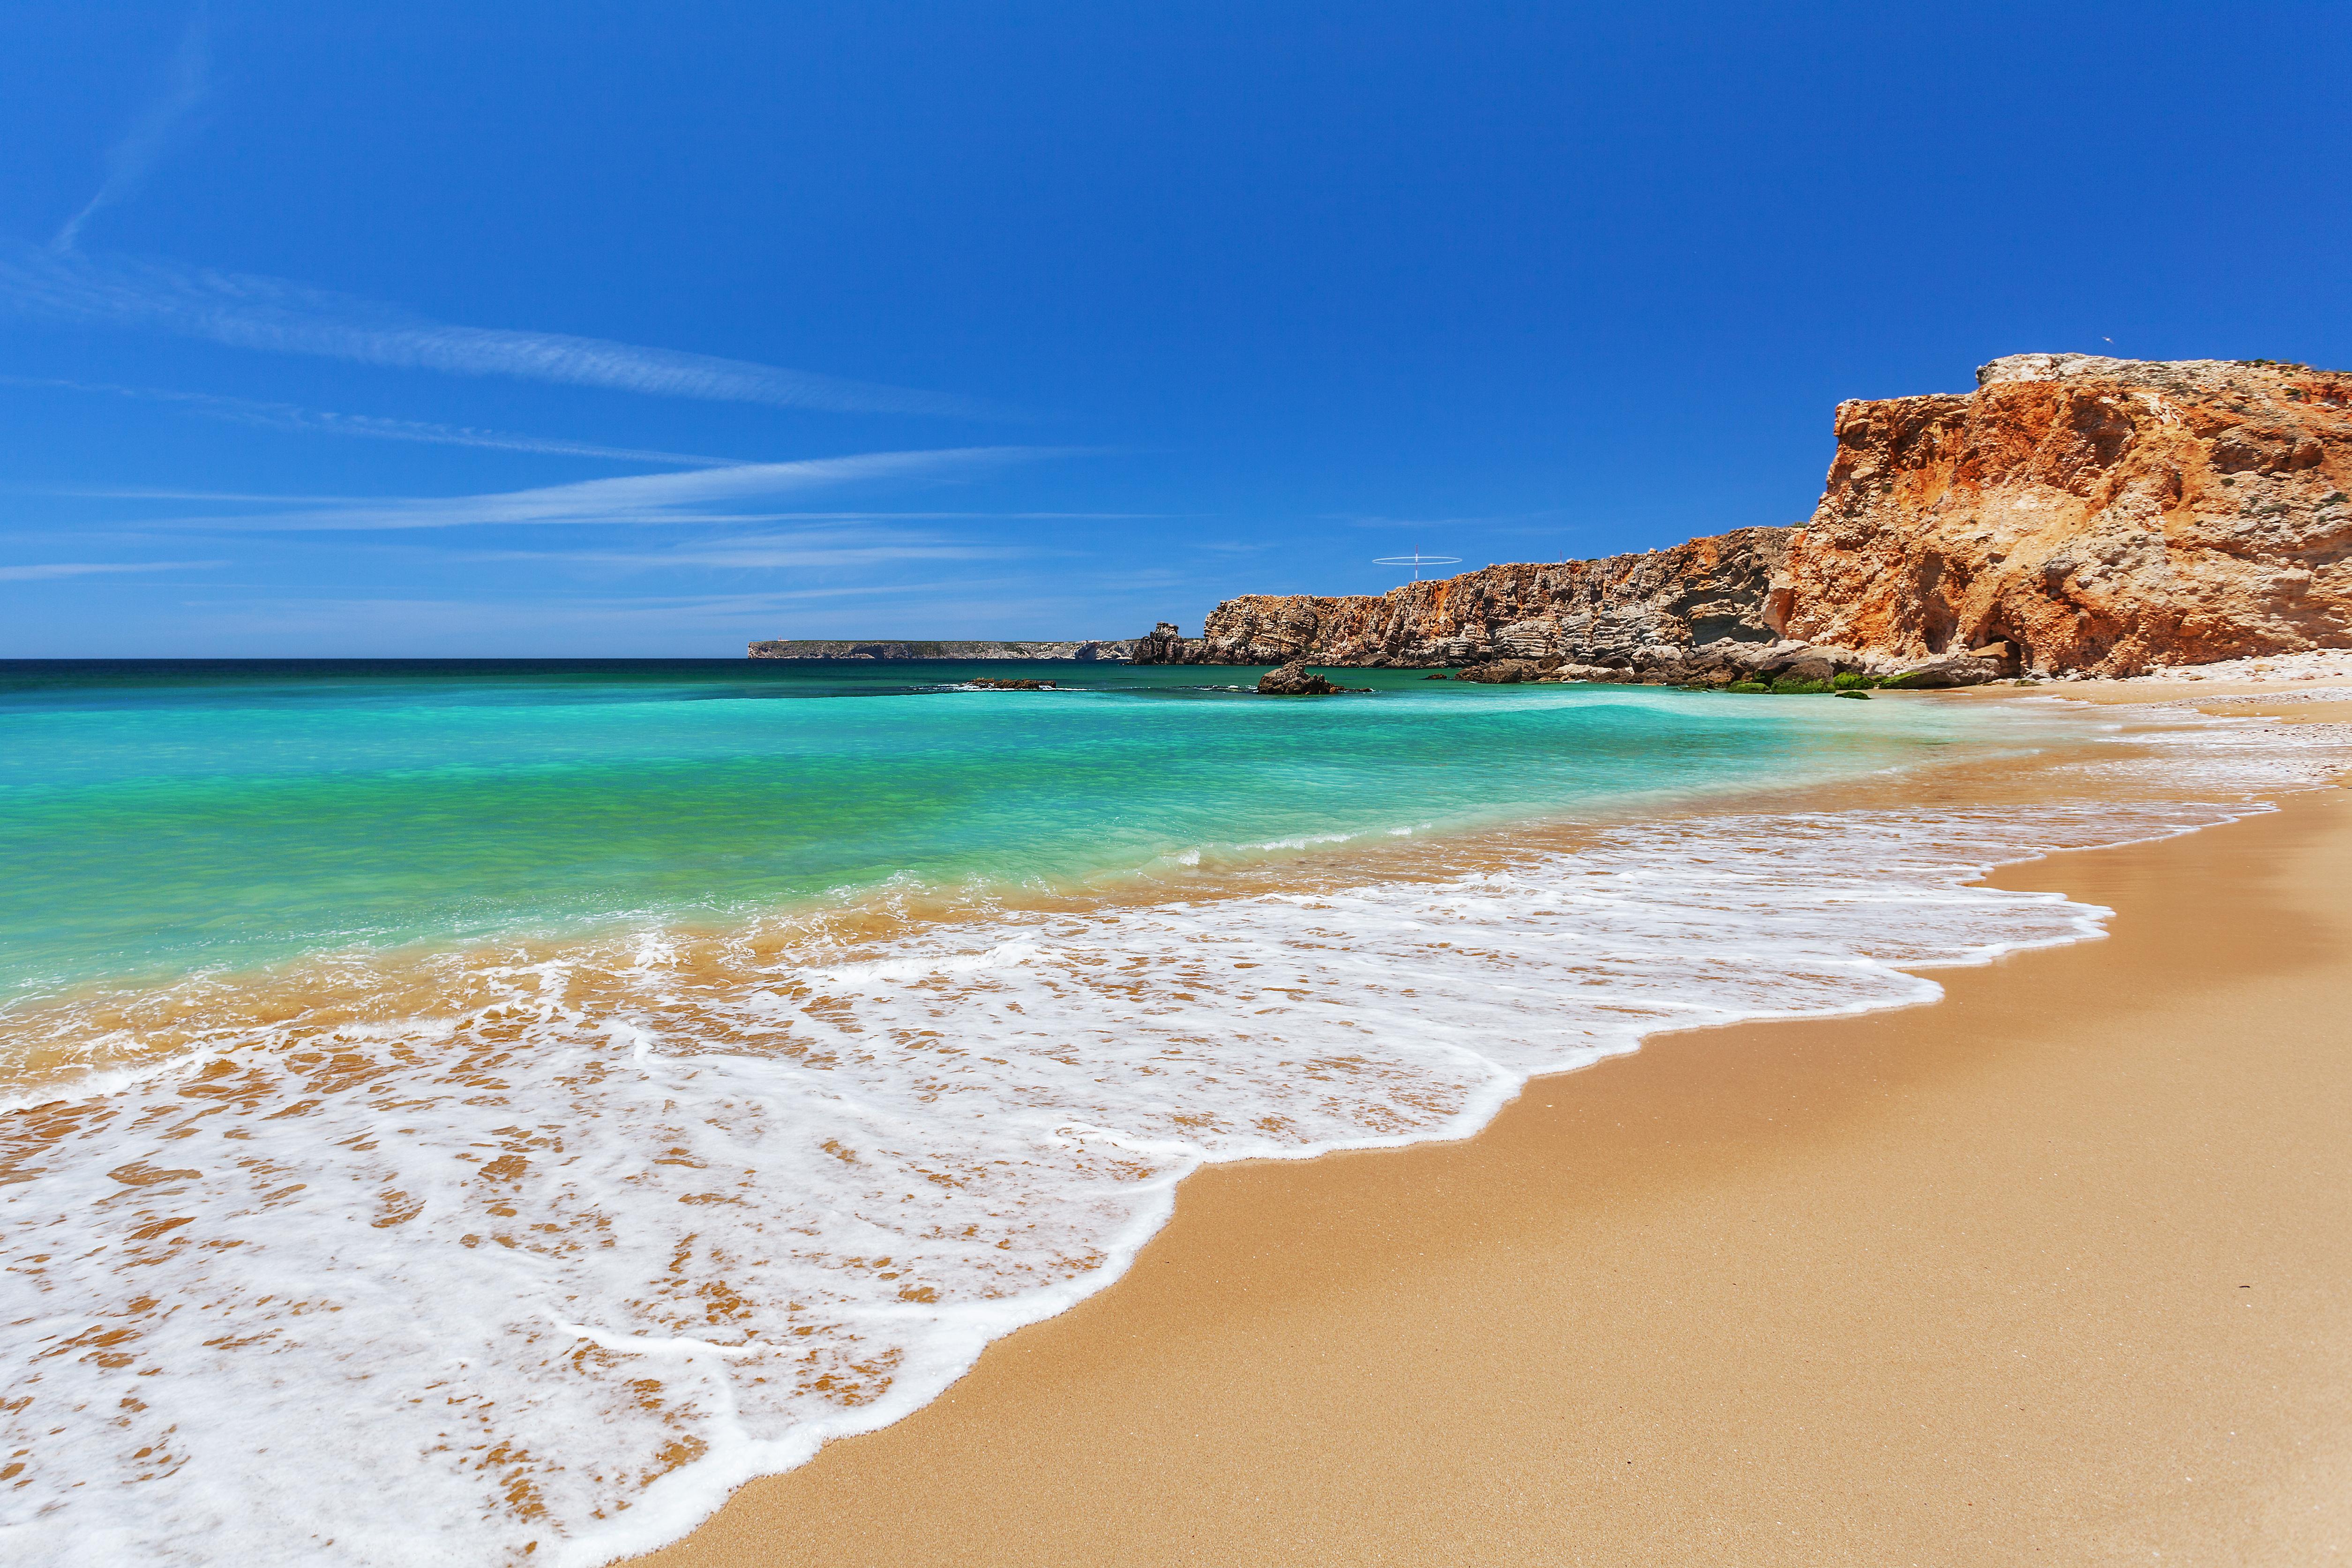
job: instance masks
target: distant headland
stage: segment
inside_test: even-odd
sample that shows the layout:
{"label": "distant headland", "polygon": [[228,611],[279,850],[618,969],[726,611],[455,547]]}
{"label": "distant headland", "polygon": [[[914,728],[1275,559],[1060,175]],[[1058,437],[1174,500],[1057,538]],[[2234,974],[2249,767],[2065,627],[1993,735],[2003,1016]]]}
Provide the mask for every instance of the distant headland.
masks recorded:
{"label": "distant headland", "polygon": [[1079,662],[1121,662],[1130,658],[1131,639],[1076,639],[1051,641],[967,640],[954,641],[903,640],[760,640],[749,644],[749,658],[792,660],[894,662],[1003,660],[1070,660]]}

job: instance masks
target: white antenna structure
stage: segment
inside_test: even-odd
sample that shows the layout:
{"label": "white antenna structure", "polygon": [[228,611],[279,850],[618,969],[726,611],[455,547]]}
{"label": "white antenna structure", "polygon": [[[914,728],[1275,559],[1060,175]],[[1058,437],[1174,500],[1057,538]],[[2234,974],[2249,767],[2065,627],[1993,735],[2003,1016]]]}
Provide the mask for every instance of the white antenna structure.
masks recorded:
{"label": "white antenna structure", "polygon": [[1407,565],[1413,569],[1413,581],[1420,581],[1420,569],[1424,566],[1452,565],[1462,563],[1462,558],[1449,556],[1423,554],[1416,549],[1412,554],[1374,559],[1373,563],[1386,566]]}

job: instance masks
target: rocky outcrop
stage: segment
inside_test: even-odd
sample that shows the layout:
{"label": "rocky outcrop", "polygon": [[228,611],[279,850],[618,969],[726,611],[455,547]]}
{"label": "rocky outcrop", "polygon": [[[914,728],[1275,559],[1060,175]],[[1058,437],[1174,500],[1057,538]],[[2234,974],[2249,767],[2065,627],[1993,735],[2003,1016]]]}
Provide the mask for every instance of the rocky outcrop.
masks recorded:
{"label": "rocky outcrop", "polygon": [[1182,639],[1169,624],[1133,646],[1137,663],[1278,664],[1304,657],[1324,665],[1433,667],[1481,663],[1499,657],[1630,665],[1642,647],[1734,640],[1769,644],[1779,635],[1765,615],[1766,599],[1791,530],[1747,529],[1661,551],[1559,563],[1496,565],[1450,579],[1412,584],[1379,596],[1247,596],[1227,601],[1212,612],[1200,639]]}
{"label": "rocky outcrop", "polygon": [[1837,449],[1822,501],[1787,554],[1785,630],[1795,637],[1916,658],[2000,643],[2010,668],[2132,675],[2149,667],[2352,644],[2352,375],[2263,362],[2139,362],[2031,353],[1985,365],[1973,394],[1843,404],[1836,414]]}
{"label": "rocky outcrop", "polygon": [[1175,623],[1158,622],[1150,637],[1135,639],[1129,646],[1129,661],[1139,664],[1174,664],[1189,662],[1181,656],[1185,643]]}
{"label": "rocky outcrop", "polygon": [[1129,639],[1090,639],[1065,641],[929,641],[761,640],[749,644],[750,658],[824,661],[887,662],[1006,660],[1126,661],[1132,644]]}
{"label": "rocky outcrop", "polygon": [[1342,690],[1325,678],[1307,671],[1301,661],[1292,660],[1260,677],[1256,689],[1260,694],[1280,696],[1311,696],[1334,694]]}
{"label": "rocky outcrop", "polygon": [[1659,681],[1751,672],[1784,655],[1883,676],[1916,670],[1913,685],[1967,684],[2006,672],[2134,674],[2150,667],[2352,645],[2352,375],[2271,362],[2136,362],[2076,355],[2026,354],[1985,365],[1976,392],[1842,404],[1836,416],[1837,450],[1820,507],[1801,528],[1740,530],[1661,551],[1589,561],[1496,566],[1375,596],[1243,596],[1218,605],[1195,640],[1165,623],[1132,648],[1135,662],[1438,666],[1534,660],[1615,671],[1612,679]]}

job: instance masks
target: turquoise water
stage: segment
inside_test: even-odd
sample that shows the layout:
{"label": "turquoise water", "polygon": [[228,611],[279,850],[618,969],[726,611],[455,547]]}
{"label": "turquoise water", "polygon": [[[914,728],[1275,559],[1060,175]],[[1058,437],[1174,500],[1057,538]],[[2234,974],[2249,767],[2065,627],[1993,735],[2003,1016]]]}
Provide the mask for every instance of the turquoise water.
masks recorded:
{"label": "turquoise water", "polygon": [[[800,666],[741,661],[0,666],[0,998],[98,977],[143,977],[271,961],[321,947],[567,930],[625,916],[714,917],[903,879],[931,886],[1059,883],[1285,843],[1559,815],[1643,797],[1858,773],[1917,761],[1986,731],[1977,717],[1931,704],[1748,698],[1641,689],[1464,686],[1408,672],[1355,671],[1371,696],[1277,701],[1244,690],[1257,670],[1051,665]],[[1066,689],[1034,694],[956,689],[971,675],[1042,675]]]}

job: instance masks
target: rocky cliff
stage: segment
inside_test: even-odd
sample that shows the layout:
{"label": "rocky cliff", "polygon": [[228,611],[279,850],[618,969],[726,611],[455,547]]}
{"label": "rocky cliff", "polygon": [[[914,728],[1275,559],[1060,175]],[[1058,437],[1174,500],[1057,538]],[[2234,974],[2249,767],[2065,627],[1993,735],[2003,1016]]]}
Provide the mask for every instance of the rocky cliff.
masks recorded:
{"label": "rocky cliff", "polygon": [[1245,596],[1219,605],[1196,640],[1166,626],[1134,646],[1137,662],[1453,665],[1504,657],[1637,668],[1682,663],[1688,649],[1803,643],[1854,650],[1888,668],[1990,645],[2008,669],[2126,674],[2158,666],[2352,644],[2352,375],[2268,362],[2135,362],[2075,355],[2024,354],[1979,370],[1976,392],[1843,404],[1836,414],[1837,449],[1821,505],[1799,529],[1745,529],[1659,552],[1552,564],[1503,565],[1370,597]]}
{"label": "rocky cliff", "polygon": [[1550,564],[1503,564],[1448,579],[1412,584],[1379,596],[1246,596],[1227,601],[1212,612],[1201,639],[1178,639],[1170,626],[1135,645],[1136,662],[1280,664],[1297,656],[1331,665],[1444,666],[1504,656],[1587,663],[1629,662],[1645,647],[1705,645],[1723,638],[1769,644],[1779,634],[1765,619],[1766,602],[1792,530],[1758,527],[1705,539],[1662,551]]}
{"label": "rocky cliff", "polygon": [[2260,362],[2138,362],[2030,353],[1985,365],[1974,394],[1844,404],[1836,416],[1837,450],[1822,503],[1789,550],[1784,626],[1791,637],[1911,656],[2004,641],[2026,668],[2126,674],[2158,666],[2352,644],[2352,375]]}

